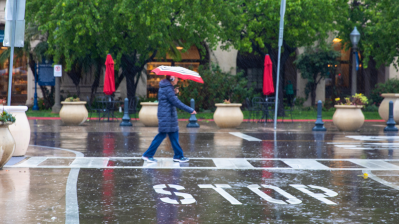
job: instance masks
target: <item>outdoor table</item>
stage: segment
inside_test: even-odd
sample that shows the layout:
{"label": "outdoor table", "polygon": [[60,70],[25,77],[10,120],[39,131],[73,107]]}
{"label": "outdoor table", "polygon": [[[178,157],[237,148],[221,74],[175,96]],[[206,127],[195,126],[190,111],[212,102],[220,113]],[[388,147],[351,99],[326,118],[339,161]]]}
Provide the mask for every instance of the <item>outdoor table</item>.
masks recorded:
{"label": "outdoor table", "polygon": [[[115,104],[119,103],[123,103],[123,101],[120,101],[114,100],[110,97],[106,98],[99,101],[97,101],[103,105],[102,110],[102,111],[105,116],[103,117],[107,117],[107,121],[111,120],[110,119],[110,115],[112,117],[115,117],[113,111],[114,113],[115,108]],[[101,120],[101,116],[99,116],[99,120]]]}
{"label": "outdoor table", "polygon": [[262,115],[261,120],[264,119],[265,119],[266,124],[269,117],[269,115],[271,120],[272,118],[272,117],[269,113],[269,112],[273,112],[273,109],[269,109],[269,107],[273,107],[275,103],[274,102],[270,102],[266,101],[267,102],[256,102],[256,104],[260,105],[262,110]]}

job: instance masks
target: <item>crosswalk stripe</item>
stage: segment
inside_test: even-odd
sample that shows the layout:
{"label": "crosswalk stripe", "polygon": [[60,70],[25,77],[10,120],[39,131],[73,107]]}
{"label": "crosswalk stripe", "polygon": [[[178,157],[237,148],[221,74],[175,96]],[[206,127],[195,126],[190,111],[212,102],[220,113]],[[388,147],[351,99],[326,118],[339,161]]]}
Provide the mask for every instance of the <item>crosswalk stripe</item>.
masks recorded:
{"label": "crosswalk stripe", "polygon": [[48,157],[32,157],[28,159],[19,164],[14,165],[13,167],[35,167],[39,165],[41,163],[45,161]]}
{"label": "crosswalk stripe", "polygon": [[[399,167],[389,162],[398,162],[398,159],[387,160],[355,159],[305,159],[273,158],[193,158],[187,163],[183,163],[173,162],[173,158],[155,158],[159,161],[156,163],[151,163],[143,162],[143,165],[135,166],[108,166],[109,160],[117,159],[120,160],[138,160],[142,161],[140,157],[31,157],[26,160],[16,165],[5,165],[6,168],[18,167],[37,168],[96,168],[119,169],[140,169],[145,168],[168,169],[230,169],[253,170],[279,170],[292,169],[323,170],[362,170],[366,169],[373,170],[399,170]],[[290,167],[266,167],[258,166],[254,167],[249,161],[278,161],[276,160],[282,161]],[[353,163],[354,167],[329,167],[318,162],[319,161],[345,161]],[[193,160],[197,161],[212,160],[215,166],[193,166]],[[57,159],[73,159],[73,162],[69,165],[61,165],[57,164]],[[41,165],[45,160],[47,165]],[[355,165],[362,166],[360,167],[355,167]]]}
{"label": "crosswalk stripe", "polygon": [[369,169],[399,169],[399,166],[394,165],[390,163],[383,161],[363,160],[350,160],[350,162],[354,163]]}
{"label": "crosswalk stripe", "polygon": [[231,162],[238,168],[255,168],[245,159],[230,159]]}
{"label": "crosswalk stripe", "polygon": [[281,160],[285,163],[293,168],[304,169],[328,169],[330,168],[314,160],[304,159],[293,159],[291,160]]}
{"label": "crosswalk stripe", "polygon": [[240,132],[229,132],[229,134],[233,135],[240,138],[244,139],[248,141],[261,141],[263,140],[247,135]]}
{"label": "crosswalk stripe", "polygon": [[109,159],[109,158],[100,157],[96,158],[90,157],[92,158],[83,157],[79,157],[81,158],[77,158],[71,163],[70,167],[91,167],[95,168],[98,167],[102,167],[107,166]]}
{"label": "crosswalk stripe", "polygon": [[212,159],[217,168],[225,169],[226,168],[237,168],[234,163],[230,160],[226,158],[219,158],[217,159]]}

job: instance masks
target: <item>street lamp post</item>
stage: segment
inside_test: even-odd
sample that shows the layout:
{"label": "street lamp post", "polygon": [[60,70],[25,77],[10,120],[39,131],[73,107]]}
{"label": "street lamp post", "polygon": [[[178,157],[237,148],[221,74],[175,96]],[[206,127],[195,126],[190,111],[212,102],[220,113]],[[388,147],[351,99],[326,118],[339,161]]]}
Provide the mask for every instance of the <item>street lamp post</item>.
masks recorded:
{"label": "street lamp post", "polygon": [[357,45],[359,42],[360,38],[360,34],[357,29],[356,26],[353,31],[350,34],[350,39],[352,43],[352,49],[353,53],[352,60],[352,77],[351,94],[354,95],[355,95],[357,91],[357,70],[356,65]]}

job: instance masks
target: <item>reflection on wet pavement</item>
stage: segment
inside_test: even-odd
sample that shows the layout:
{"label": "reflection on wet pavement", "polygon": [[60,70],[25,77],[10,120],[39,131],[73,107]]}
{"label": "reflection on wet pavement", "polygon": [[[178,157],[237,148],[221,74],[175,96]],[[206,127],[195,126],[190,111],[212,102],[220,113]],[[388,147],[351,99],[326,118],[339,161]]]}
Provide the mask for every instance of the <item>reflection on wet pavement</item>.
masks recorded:
{"label": "reflection on wet pavement", "polygon": [[201,129],[186,129],[186,122],[180,122],[180,143],[186,156],[190,158],[189,163],[177,163],[172,161],[173,153],[169,140],[163,141],[155,156],[159,162],[154,164],[145,163],[140,157],[157,133],[157,128],[145,127],[138,122],[132,127],[120,127],[118,122],[89,122],[77,127],[61,125],[60,121],[34,121],[30,122],[32,132],[30,146],[25,157],[15,158],[0,171],[0,223],[267,223],[271,222],[334,223],[394,223],[399,217],[398,199],[399,181],[399,134],[384,134],[382,123],[366,123],[360,132],[341,133],[330,123],[324,124],[328,131],[324,133],[310,131],[315,123],[290,123],[278,124],[278,130],[274,132],[272,123],[244,123],[237,129],[218,129],[213,122],[200,122]]}

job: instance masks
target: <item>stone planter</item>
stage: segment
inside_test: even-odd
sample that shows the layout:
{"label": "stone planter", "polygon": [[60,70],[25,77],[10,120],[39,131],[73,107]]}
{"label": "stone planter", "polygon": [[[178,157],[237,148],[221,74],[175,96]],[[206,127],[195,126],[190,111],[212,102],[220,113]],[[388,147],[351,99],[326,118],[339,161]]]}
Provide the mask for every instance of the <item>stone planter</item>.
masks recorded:
{"label": "stone planter", "polygon": [[158,103],[145,102],[141,102],[142,107],[139,113],[139,119],[145,126],[150,127],[157,127],[158,125],[158,120],[157,116],[158,108]]}
{"label": "stone planter", "polygon": [[12,123],[8,123],[4,124],[3,122],[0,122],[0,169],[5,165],[12,156],[16,145],[13,137],[8,127]]}
{"label": "stone planter", "polygon": [[242,104],[233,103],[229,104],[225,104],[221,103],[219,104],[214,104],[217,108],[215,112],[213,117],[216,124],[219,128],[235,128],[239,126],[242,123],[243,119],[243,114],[240,108]]}
{"label": "stone planter", "polygon": [[88,112],[85,106],[86,102],[87,101],[69,102],[62,101],[61,104],[63,105],[61,109],[59,114],[62,121],[65,125],[80,125],[84,123],[87,119],[88,115]]}
{"label": "stone planter", "polygon": [[[30,126],[25,112],[29,109],[28,108],[27,106],[4,106],[4,110],[13,115],[16,119],[15,123],[9,125],[9,129],[15,141],[16,145],[14,152],[12,156],[23,156],[25,155],[29,145],[31,132],[30,131]],[[1,108],[0,108],[1,111],[3,109]]]}
{"label": "stone planter", "polygon": [[365,118],[361,110],[362,106],[356,105],[358,106],[352,105],[335,105],[336,110],[333,116],[333,122],[336,127],[341,131],[355,131],[361,127],[362,127]]}
{"label": "stone planter", "polygon": [[385,93],[381,95],[384,99],[381,103],[378,111],[380,116],[383,120],[387,121],[389,116],[389,102],[392,101],[393,101],[393,113],[394,119],[397,124],[399,123],[399,103],[397,103],[399,99],[399,94],[391,93]]}

